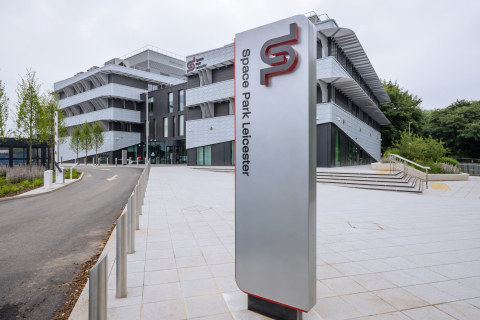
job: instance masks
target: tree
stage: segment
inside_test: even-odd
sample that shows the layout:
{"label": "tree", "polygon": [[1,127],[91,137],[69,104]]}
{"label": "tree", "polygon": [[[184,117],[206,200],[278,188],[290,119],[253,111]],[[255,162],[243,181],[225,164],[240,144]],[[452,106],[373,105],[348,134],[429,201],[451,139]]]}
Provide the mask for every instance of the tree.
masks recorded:
{"label": "tree", "polygon": [[5,91],[5,87],[1,80],[0,81],[0,142],[5,140],[4,139],[8,136],[8,132],[6,128],[8,118],[8,114],[9,108],[8,109],[9,102],[9,98],[6,96]]}
{"label": "tree", "polygon": [[60,144],[65,142],[66,131],[64,110],[59,108],[61,104],[58,98],[58,94],[52,91],[47,91],[41,98],[41,130],[40,135],[50,148],[51,152],[51,158],[50,167],[53,171],[54,167],[53,160],[54,162],[55,131],[55,112],[58,112],[58,128],[59,142]]}
{"label": "tree", "polygon": [[472,158],[480,158],[480,101],[474,101],[458,100],[445,108],[433,110],[428,123],[428,133],[433,137],[443,141],[453,157]]}
{"label": "tree", "polygon": [[15,124],[14,133],[15,138],[23,141],[29,145],[29,160],[30,168],[32,165],[32,148],[33,144],[37,144],[42,142],[42,139],[40,135],[42,131],[42,110],[39,91],[41,86],[36,78],[36,72],[31,69],[27,69],[27,73],[23,79],[23,76],[17,86],[17,91],[18,101],[16,105],[16,112],[14,116],[14,120]]}
{"label": "tree", "polygon": [[85,164],[87,164],[87,160],[88,152],[92,147],[92,129],[90,125],[89,125],[86,120],[83,125],[81,127],[81,149],[86,152],[85,153],[86,155],[85,160]]}
{"label": "tree", "polygon": [[92,143],[95,148],[96,160],[96,164],[98,164],[98,149],[102,147],[104,143],[104,130],[103,126],[100,121],[95,121],[92,126]]}
{"label": "tree", "polygon": [[74,152],[76,153],[76,164],[78,161],[78,155],[82,145],[82,134],[81,129],[79,126],[75,126],[73,130],[70,135],[70,140],[69,149]]}
{"label": "tree", "polygon": [[402,132],[407,131],[408,133],[409,122],[411,122],[410,126],[411,132],[421,136],[423,136],[422,124],[423,124],[424,113],[420,106],[422,99],[409,93],[408,90],[401,89],[397,82],[393,83],[390,79],[387,83],[384,79],[383,85],[390,98],[391,102],[387,104],[380,105],[380,109],[390,121],[391,124],[381,127],[380,131],[382,136],[382,152],[391,147],[393,142],[399,140]]}

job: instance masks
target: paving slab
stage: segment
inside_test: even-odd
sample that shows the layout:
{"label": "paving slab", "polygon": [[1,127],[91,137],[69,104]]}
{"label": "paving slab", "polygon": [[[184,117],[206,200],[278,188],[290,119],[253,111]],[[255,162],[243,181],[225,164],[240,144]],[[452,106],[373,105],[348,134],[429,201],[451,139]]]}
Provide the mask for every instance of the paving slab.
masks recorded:
{"label": "paving slab", "polygon": [[[345,320],[350,319],[469,319],[477,316],[480,309],[480,213],[477,199],[434,196],[421,196],[401,193],[354,189],[317,184],[317,304],[303,319]],[[235,281],[235,212],[234,175],[220,167],[211,170],[178,166],[152,167],[140,222],[141,230],[136,231],[137,253],[128,256],[129,298],[115,300],[113,287],[109,288],[109,318],[150,319],[269,319],[247,310],[247,295],[238,288]],[[88,291],[87,286],[69,319],[87,319]],[[106,247],[111,262],[115,259],[115,238],[113,234]],[[446,184],[452,189],[463,190],[468,183]],[[111,271],[109,283],[114,283],[115,273]],[[359,169],[364,173],[369,170],[366,166]]]}

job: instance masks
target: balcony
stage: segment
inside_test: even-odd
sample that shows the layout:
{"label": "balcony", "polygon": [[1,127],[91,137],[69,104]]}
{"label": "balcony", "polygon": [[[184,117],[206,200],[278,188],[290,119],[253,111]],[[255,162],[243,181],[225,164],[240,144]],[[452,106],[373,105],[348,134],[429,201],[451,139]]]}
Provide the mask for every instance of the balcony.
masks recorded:
{"label": "balcony", "polygon": [[331,56],[323,58],[317,60],[317,79],[334,86],[339,89],[357,105],[377,122],[381,125],[385,125],[390,124],[390,122],[370,97],[366,93],[358,83],[349,74],[334,57]]}
{"label": "balcony", "polygon": [[117,65],[108,65],[84,73],[80,75],[69,78],[55,83],[54,86],[55,91],[59,91],[66,87],[82,81],[96,74],[101,73],[105,75],[110,73],[114,73],[125,76],[149,82],[150,83],[160,85],[174,85],[179,84],[185,82],[185,80],[173,77],[167,76],[133,68],[126,67]]}
{"label": "balcony", "polygon": [[116,108],[109,108],[92,112],[80,114],[75,116],[69,117],[65,119],[66,126],[69,127],[82,124],[86,121],[89,123],[99,120],[98,121],[104,120],[107,121],[119,121],[126,122],[141,123],[140,118],[140,111]]}
{"label": "balcony", "polygon": [[227,100],[234,97],[234,79],[224,81],[186,90],[186,106],[193,106],[198,105],[201,103],[222,101]]}
{"label": "balcony", "polygon": [[140,95],[141,93],[145,92],[145,90],[122,85],[118,84],[111,83],[88,91],[83,92],[73,96],[60,100],[61,108],[65,108],[71,106],[80,104],[80,103],[95,99],[104,98],[117,98],[132,101],[141,102]]}

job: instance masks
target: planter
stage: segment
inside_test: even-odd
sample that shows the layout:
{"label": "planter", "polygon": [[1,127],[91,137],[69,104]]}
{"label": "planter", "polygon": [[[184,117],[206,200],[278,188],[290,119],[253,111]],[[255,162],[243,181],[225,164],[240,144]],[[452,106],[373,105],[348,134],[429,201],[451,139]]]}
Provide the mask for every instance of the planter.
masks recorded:
{"label": "planter", "polygon": [[[431,181],[468,181],[469,174],[465,173],[459,174],[428,174],[429,183]],[[386,171],[390,170],[390,163],[381,163],[377,162],[371,164],[373,170]],[[426,174],[419,170],[410,167],[407,168],[409,175],[416,176],[424,180],[426,179]]]}

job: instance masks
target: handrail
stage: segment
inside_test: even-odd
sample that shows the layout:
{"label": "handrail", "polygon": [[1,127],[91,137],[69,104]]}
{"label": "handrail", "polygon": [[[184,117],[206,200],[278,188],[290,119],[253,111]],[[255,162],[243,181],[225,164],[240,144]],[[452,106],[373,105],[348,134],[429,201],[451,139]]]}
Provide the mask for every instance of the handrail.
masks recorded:
{"label": "handrail", "polygon": [[[412,161],[398,155],[394,154],[389,154],[388,157],[389,157],[390,169],[390,174],[392,171],[392,163],[395,171],[397,169],[396,164],[398,163],[396,159],[404,161],[403,162],[403,171],[406,175],[408,173],[408,169],[407,162],[420,168],[425,169],[426,173],[425,179],[426,181],[426,189],[428,189],[428,170],[432,169],[431,168],[420,165]],[[420,176],[419,178],[423,181],[423,180]]]}
{"label": "handrail", "polygon": [[423,169],[432,169],[429,167],[425,167],[418,164],[414,162],[402,157],[395,154],[389,154],[390,156],[394,156],[400,159],[410,163],[419,167]]}

